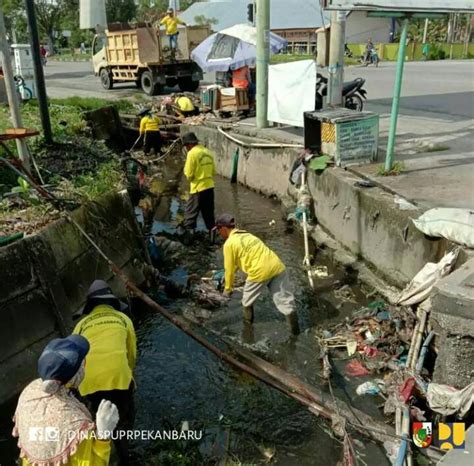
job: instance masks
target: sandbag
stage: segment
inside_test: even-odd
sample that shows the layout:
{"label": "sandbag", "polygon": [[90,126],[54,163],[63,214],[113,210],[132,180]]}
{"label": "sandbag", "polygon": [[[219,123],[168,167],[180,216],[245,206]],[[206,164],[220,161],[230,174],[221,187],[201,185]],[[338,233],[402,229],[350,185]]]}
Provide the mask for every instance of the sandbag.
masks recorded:
{"label": "sandbag", "polygon": [[470,248],[474,248],[474,210],[455,208],[435,208],[427,211],[417,219],[412,219],[415,226],[426,235],[434,237],[442,237],[459,244]]}
{"label": "sandbag", "polygon": [[456,262],[459,250],[448,252],[438,263],[427,263],[415,276],[400,294],[396,303],[400,305],[409,306],[419,303],[427,299],[435,284],[442,278],[450,273]]}

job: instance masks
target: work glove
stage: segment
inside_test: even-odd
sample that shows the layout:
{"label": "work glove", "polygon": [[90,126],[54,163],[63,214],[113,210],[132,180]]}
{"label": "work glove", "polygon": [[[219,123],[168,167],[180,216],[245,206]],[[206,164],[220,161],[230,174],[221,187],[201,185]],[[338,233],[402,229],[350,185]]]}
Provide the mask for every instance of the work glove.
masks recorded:
{"label": "work glove", "polygon": [[111,402],[107,400],[103,399],[101,402],[97,411],[96,418],[97,435],[99,440],[109,440],[119,420],[119,414],[116,405]]}

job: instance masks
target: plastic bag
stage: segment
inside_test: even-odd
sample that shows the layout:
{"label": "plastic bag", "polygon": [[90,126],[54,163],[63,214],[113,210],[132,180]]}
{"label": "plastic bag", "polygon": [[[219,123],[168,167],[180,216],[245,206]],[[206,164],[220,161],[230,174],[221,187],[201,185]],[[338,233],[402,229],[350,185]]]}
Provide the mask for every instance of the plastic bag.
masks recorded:
{"label": "plastic bag", "polygon": [[434,285],[443,277],[449,274],[455,264],[458,255],[458,251],[453,251],[448,253],[437,263],[427,263],[415,276],[407,286],[400,294],[400,295],[396,303],[407,306],[422,302],[428,297]]}
{"label": "plastic bag", "polygon": [[451,415],[457,413],[462,418],[467,414],[474,402],[474,383],[472,383],[460,391],[454,387],[433,383],[428,384],[427,399],[429,405],[432,410],[445,415]]}
{"label": "plastic bag", "polygon": [[442,237],[459,244],[464,245],[470,248],[474,248],[474,211],[469,209],[449,208],[434,208],[426,212],[413,222],[418,229],[429,236],[438,237]]}

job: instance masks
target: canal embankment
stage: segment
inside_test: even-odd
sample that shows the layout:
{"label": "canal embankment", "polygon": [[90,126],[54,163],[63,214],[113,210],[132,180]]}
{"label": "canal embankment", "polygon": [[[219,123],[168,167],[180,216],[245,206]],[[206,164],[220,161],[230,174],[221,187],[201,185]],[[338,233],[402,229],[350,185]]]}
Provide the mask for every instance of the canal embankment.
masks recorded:
{"label": "canal embankment", "polygon": [[[415,227],[412,220],[418,218],[426,209],[403,198],[395,192],[384,187],[383,180],[370,187],[363,187],[359,182],[365,179],[354,170],[332,167],[320,172],[309,171],[308,186],[312,199],[317,225],[313,230],[313,237],[317,243],[338,249],[335,259],[339,257],[346,266],[360,271],[359,279],[373,285],[392,302],[402,288],[429,262],[438,262],[446,252],[458,246],[444,239],[427,237]],[[237,182],[266,195],[276,197],[287,205],[296,200],[296,191],[289,182],[290,173],[294,163],[302,151],[302,137],[276,129],[258,130],[251,126],[235,126],[224,128],[228,135],[216,125],[209,123],[205,126],[182,126],[181,132],[194,131],[200,140],[215,153],[218,173],[226,177],[231,177],[235,161],[235,155],[238,150]],[[473,324],[472,317],[463,311],[474,304],[474,296],[469,284],[473,281],[473,273],[456,272],[438,283],[435,294],[444,298],[431,300],[429,307],[439,335],[437,346],[440,351],[435,374],[435,380],[457,386],[464,386],[473,380],[474,363],[466,362],[466,356],[474,356]],[[472,250],[461,249],[456,266],[472,270],[474,260]],[[461,366],[463,371],[449,370]],[[454,353],[446,348],[458,348]],[[459,299],[461,295],[464,301],[460,306]]]}

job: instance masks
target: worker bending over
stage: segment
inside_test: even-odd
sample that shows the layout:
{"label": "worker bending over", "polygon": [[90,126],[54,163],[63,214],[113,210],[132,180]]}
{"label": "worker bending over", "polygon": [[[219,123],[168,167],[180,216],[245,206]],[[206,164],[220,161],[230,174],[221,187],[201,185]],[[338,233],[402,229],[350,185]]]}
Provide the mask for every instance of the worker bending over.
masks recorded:
{"label": "worker bending over", "polygon": [[97,411],[95,422],[88,409],[74,395],[70,389],[77,389],[84,377],[85,359],[90,347],[87,339],[77,334],[64,338],[51,340],[43,351],[38,361],[38,372],[40,377],[29,384],[22,392],[19,398],[14,418],[13,436],[18,438],[22,466],[40,465],[91,466],[108,466],[111,450],[111,435],[119,419],[117,407],[109,401],[102,400]]}
{"label": "worker bending over", "polygon": [[153,149],[155,154],[161,154],[161,149],[162,143],[160,130],[159,126],[161,122],[160,118],[149,109],[145,109],[139,112],[138,116],[142,117],[140,121],[140,128],[139,130],[140,136],[144,138],[143,146],[143,150],[146,156],[150,153],[151,149]]}
{"label": "worker bending over", "polygon": [[213,155],[207,148],[200,144],[195,134],[191,132],[186,134],[182,137],[182,141],[187,151],[187,155],[184,169],[184,173],[190,184],[190,196],[187,202],[185,210],[184,228],[188,231],[193,232],[196,227],[199,213],[201,213],[205,224],[210,233],[214,227],[214,176],[216,175],[215,164]]}
{"label": "worker bending over", "polygon": [[[116,297],[106,282],[101,280],[95,280],[88,290],[87,300],[82,312],[85,316],[76,326],[73,333],[84,336],[90,342],[90,349],[85,370],[85,377],[79,388],[80,393],[88,402],[92,412],[96,412],[102,399],[109,400],[117,406],[120,415],[119,430],[132,430],[135,415],[134,404],[134,389],[133,372],[136,362],[136,337],[133,323],[123,311],[128,307]],[[114,440],[121,465],[127,465],[129,460],[129,446],[126,438]]]}
{"label": "worker bending over", "polygon": [[171,7],[167,11],[166,16],[163,17],[160,22],[160,25],[165,25],[165,29],[166,33],[169,39],[169,46],[171,50],[176,50],[178,45],[178,24],[185,25],[187,24],[181,20],[174,15],[174,11]]}
{"label": "worker bending over", "polygon": [[195,107],[192,101],[189,97],[185,96],[181,96],[176,98],[174,102],[176,111],[178,115],[177,116],[187,117],[197,115],[199,112],[199,108]]}
{"label": "worker bending over", "polygon": [[242,296],[243,316],[245,321],[252,323],[254,319],[254,310],[253,305],[265,287],[269,289],[275,305],[280,312],[285,315],[290,326],[291,332],[295,335],[299,333],[299,328],[294,296],[290,290],[289,278],[285,266],[276,254],[258,238],[244,230],[236,229],[234,217],[229,214],[222,214],[217,218],[215,227],[225,241],[223,249],[224,253],[225,285],[224,294],[230,297],[233,291],[235,272],[240,268],[247,276]]}

